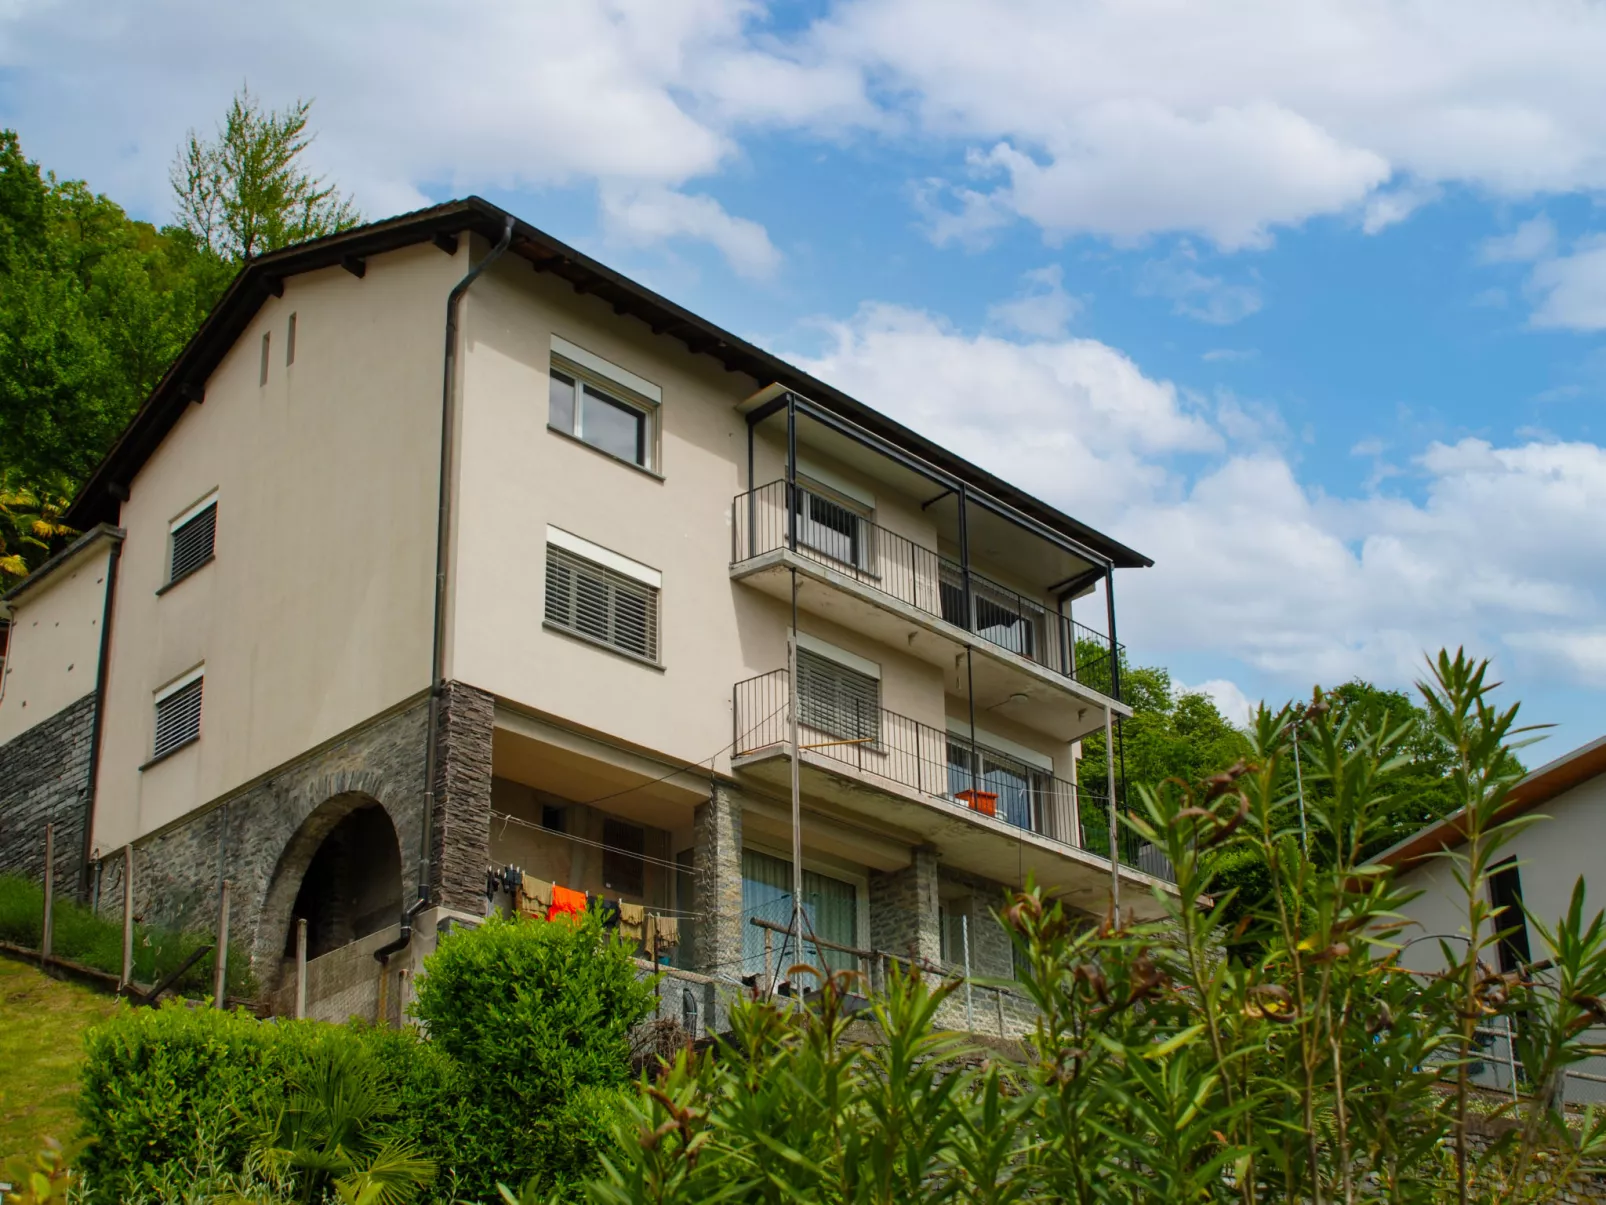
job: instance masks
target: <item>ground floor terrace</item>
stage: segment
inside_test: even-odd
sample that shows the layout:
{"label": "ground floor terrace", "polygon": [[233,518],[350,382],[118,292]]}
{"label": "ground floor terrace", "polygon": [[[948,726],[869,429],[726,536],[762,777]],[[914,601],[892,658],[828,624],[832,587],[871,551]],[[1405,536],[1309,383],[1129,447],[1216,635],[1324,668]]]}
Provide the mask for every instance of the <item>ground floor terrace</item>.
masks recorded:
{"label": "ground floor terrace", "polygon": [[453,926],[474,925],[493,913],[546,915],[575,904],[601,908],[634,948],[643,971],[661,970],[658,1011],[700,1036],[721,1027],[729,999],[749,991],[808,992],[818,981],[798,965],[857,971],[872,988],[897,964],[970,981],[946,1005],[945,1023],[1009,1037],[1031,1023],[1024,995],[979,984],[1013,979],[1017,954],[995,915],[1028,877],[1090,921],[1106,913],[1117,881],[1126,915],[1155,915],[1166,868],[1153,852],[1121,841],[1112,867],[1103,795],[1019,774],[981,750],[944,747],[932,753],[932,773],[911,778],[800,743],[802,941],[795,932],[791,746],[760,731],[739,734],[721,769],[681,765],[507,706],[455,682],[445,696],[433,792],[425,790],[425,700],[417,700],[125,850],[97,851],[89,879],[96,906],[110,914],[129,906],[144,920],[204,929],[215,923],[220,885],[229,883],[233,939],[251,963],[262,1005],[277,1014],[399,1022],[428,952]]}

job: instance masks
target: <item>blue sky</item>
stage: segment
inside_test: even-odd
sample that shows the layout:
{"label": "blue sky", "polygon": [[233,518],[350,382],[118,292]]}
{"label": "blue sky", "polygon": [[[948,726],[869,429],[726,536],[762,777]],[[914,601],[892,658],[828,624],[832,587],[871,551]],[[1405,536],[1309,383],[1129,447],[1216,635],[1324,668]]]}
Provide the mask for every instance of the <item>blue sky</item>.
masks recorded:
{"label": "blue sky", "polygon": [[423,2],[377,8],[279,5],[270,37],[248,9],[155,0],[135,15],[110,0],[0,7],[0,117],[49,168],[87,180],[153,221],[167,216],[167,165],[187,126],[209,128],[243,79],[270,104],[315,96],[316,160],[372,217],[475,191],[817,373],[1156,558],[1157,566],[1117,582],[1123,635],[1134,655],[1210,692],[1230,711],[1357,675],[1404,686],[1427,649],[1461,642],[1488,656],[1535,719],[1561,725],[1539,760],[1606,731],[1606,450],[1606,71],[1606,10],[1598,5],[1231,0],[1220,3],[861,0],[767,8],[738,0],[575,0],[561,5],[481,3],[448,20]]}

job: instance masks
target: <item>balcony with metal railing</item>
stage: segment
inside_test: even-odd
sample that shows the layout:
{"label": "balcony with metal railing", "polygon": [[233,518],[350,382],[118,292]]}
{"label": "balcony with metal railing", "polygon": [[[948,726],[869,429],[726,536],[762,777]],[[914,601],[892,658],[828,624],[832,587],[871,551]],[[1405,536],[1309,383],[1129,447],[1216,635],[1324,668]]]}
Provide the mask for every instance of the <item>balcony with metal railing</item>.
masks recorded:
{"label": "balcony with metal railing", "polygon": [[[861,701],[818,695],[805,688],[798,698],[799,762],[806,792],[815,804],[903,831],[913,841],[938,845],[948,863],[1006,884],[1021,881],[1028,870],[1051,889],[1086,895],[1091,908],[1108,895],[1110,865],[1109,797],[967,738]],[[789,777],[791,717],[788,672],[784,668],[737,683],[733,695],[734,726],[733,768],[781,784]],[[1119,861],[1139,878],[1170,879],[1170,869],[1163,856],[1119,825],[1116,838]]]}
{"label": "balcony with metal railing", "polygon": [[[781,597],[789,597],[793,569],[799,570],[799,606],[937,664],[952,674],[949,689],[960,696],[985,696],[984,707],[1013,706],[1004,714],[1063,739],[1074,739],[1102,725],[1102,708],[1109,702],[1119,712],[1119,645],[1102,633],[940,552],[885,527],[818,490],[781,479],[737,496],[733,504],[732,576]],[[961,668],[956,655],[973,649],[982,659]]]}

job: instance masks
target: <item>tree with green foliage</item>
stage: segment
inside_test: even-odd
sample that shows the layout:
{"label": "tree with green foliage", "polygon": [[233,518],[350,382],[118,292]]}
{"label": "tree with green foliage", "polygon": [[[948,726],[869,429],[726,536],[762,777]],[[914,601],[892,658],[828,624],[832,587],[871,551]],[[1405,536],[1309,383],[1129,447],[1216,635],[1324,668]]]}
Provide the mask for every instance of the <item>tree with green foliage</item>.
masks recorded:
{"label": "tree with green foliage", "polygon": [[187,235],[129,219],[121,208],[80,181],[61,181],[25,157],[16,132],[0,130],[0,478],[10,490],[45,496],[70,496],[95,466],[189,338],[231,274],[231,265],[197,247]]}
{"label": "tree with green foliage", "polygon": [[315,136],[307,128],[312,101],[299,99],[282,110],[266,110],[247,87],[235,95],[214,140],[205,140],[192,128],[171,166],[170,179],[175,195],[178,223],[202,249],[233,263],[355,226],[363,220],[351,200],[323,178],[311,175],[299,163]]}

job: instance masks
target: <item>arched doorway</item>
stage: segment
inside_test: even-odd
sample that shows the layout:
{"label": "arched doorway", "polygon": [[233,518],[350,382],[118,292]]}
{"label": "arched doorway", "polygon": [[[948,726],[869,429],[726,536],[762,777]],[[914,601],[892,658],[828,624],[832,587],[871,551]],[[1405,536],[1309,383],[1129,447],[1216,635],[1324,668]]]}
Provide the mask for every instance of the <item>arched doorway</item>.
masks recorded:
{"label": "arched doorway", "polygon": [[291,908],[284,949],[285,956],[294,956],[298,920],[307,920],[309,958],[315,958],[396,923],[402,907],[402,874],[398,838],[388,813],[376,802],[350,810],[325,836],[307,866]]}

